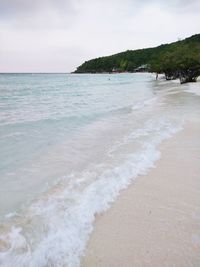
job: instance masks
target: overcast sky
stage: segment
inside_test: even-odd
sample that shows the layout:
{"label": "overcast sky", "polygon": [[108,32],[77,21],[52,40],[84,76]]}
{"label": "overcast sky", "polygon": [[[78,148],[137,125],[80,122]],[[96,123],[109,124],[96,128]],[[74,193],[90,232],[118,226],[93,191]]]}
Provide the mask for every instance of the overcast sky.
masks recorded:
{"label": "overcast sky", "polygon": [[135,49],[156,46],[162,43],[167,43],[175,41],[179,38],[184,38],[196,33],[200,33],[200,0],[101,0],[0,0],[0,72],[69,72],[75,70],[78,65],[91,58],[112,54],[130,49]]}

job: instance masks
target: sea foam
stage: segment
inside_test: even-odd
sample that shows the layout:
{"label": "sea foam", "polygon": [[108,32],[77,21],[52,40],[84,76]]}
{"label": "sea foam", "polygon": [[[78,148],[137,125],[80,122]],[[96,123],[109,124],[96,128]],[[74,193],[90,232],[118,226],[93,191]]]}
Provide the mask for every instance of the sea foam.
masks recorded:
{"label": "sea foam", "polygon": [[147,121],[143,128],[136,130],[124,138],[121,144],[117,143],[110,153],[114,153],[120,147],[134,139],[154,134],[150,141],[143,142],[141,149],[134,153],[127,154],[123,162],[114,167],[102,166],[92,166],[81,173],[73,173],[69,176],[64,178],[53,188],[30,206],[25,212],[23,216],[16,216],[15,220],[8,218],[7,226],[0,235],[0,265],[3,267],[30,267],[59,266],[76,267],[80,266],[80,259],[84,254],[84,250],[90,235],[93,229],[93,223],[95,219],[95,215],[107,210],[119,194],[120,190],[124,189],[133,182],[137,176],[146,174],[160,157],[159,144],[164,140],[172,136],[173,134],[182,129],[182,125],[176,126],[172,125],[168,120],[162,118],[158,121],[154,120]]}

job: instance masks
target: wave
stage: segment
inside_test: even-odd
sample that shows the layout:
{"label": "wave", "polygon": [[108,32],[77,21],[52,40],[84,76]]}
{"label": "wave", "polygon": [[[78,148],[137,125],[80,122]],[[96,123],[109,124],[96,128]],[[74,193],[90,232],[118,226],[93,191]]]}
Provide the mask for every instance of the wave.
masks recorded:
{"label": "wave", "polygon": [[199,83],[194,84],[190,85],[190,87],[185,91],[193,94],[194,94],[198,96],[200,96],[200,88]]}
{"label": "wave", "polygon": [[93,229],[93,224],[96,214],[100,213],[108,209],[119,194],[121,190],[126,188],[140,175],[146,174],[160,157],[160,152],[158,148],[160,143],[182,129],[182,125],[175,126],[166,119],[150,120],[141,128],[136,130],[127,136],[120,142],[114,145],[109,155],[111,159],[118,153],[122,146],[127,145],[131,146],[132,142],[143,137],[151,136],[151,138],[142,140],[140,148],[133,153],[127,153],[122,162],[117,160],[117,164],[111,164],[110,162],[92,165],[82,172],[74,172],[67,176],[62,178],[59,182],[46,193],[20,214],[7,217],[5,225],[1,226],[0,239],[0,265],[3,267],[32,267],[57,266],[78,267],[80,264],[80,259],[83,255],[86,244]]}

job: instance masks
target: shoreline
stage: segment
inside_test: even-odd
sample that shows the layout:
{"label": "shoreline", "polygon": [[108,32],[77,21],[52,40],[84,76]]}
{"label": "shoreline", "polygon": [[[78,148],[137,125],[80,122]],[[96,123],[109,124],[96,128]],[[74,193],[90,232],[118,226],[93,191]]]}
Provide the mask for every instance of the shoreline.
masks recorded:
{"label": "shoreline", "polygon": [[200,176],[200,126],[199,121],[193,121],[187,122],[183,130],[161,144],[160,147],[162,158],[156,162],[156,168],[150,170],[148,174],[138,177],[134,183],[120,193],[120,195],[108,211],[97,216],[94,226],[94,230],[91,236],[82,261],[81,267],[135,267],[145,267],[176,266],[181,267],[196,266],[200,266],[200,258],[199,254],[200,246]]}

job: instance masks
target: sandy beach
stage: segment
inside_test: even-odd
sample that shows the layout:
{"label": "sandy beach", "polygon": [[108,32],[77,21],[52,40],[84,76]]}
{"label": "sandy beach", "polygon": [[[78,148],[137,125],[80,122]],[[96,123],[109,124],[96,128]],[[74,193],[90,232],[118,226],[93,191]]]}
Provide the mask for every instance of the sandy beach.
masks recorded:
{"label": "sandy beach", "polygon": [[187,267],[191,266],[196,267],[200,266],[200,160],[200,125],[199,121],[193,121],[186,122],[184,129],[162,144],[160,147],[162,158],[156,163],[156,167],[151,170],[148,175],[138,177],[134,183],[127,189],[122,192],[118,198],[107,212],[97,216],[93,232],[89,241],[81,266],[86,267],[154,267],[166,266]]}

